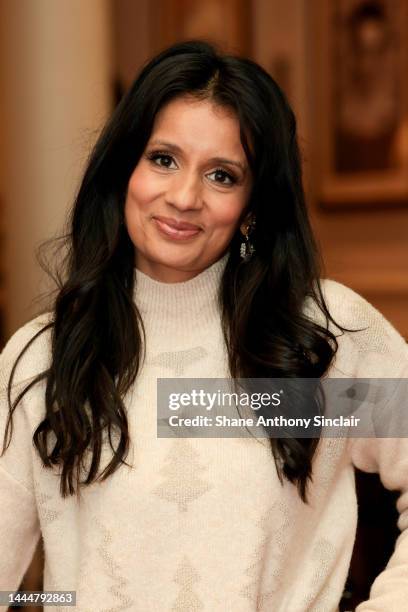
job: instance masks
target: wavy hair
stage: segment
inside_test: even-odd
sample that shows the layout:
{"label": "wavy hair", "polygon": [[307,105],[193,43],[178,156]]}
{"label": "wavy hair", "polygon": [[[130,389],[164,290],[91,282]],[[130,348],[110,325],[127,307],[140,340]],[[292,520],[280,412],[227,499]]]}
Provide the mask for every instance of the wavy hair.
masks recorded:
{"label": "wavy hair", "polygon": [[[129,447],[129,434],[124,395],[135,382],[144,358],[145,333],[141,316],[134,302],[134,248],[124,223],[124,206],[129,179],[148,142],[157,112],[169,101],[183,95],[210,100],[219,106],[234,110],[240,125],[241,142],[253,174],[253,188],[246,211],[256,216],[256,226],[252,238],[257,251],[249,262],[242,264],[239,255],[239,230],[230,243],[230,253],[220,285],[220,310],[231,377],[236,378],[269,377],[292,378],[321,378],[327,370],[338,347],[335,335],[329,329],[329,321],[334,322],[325,303],[320,284],[321,264],[308,217],[302,184],[300,155],[297,141],[295,117],[283,92],[267,72],[251,60],[221,53],[206,41],[185,41],[164,50],[146,64],[108,121],[92,151],[69,218],[68,249],[63,265],[63,275],[56,275],[57,290],[52,309],[52,319],[21,351],[12,369],[8,386],[9,414],[6,431],[8,435],[14,409],[28,390],[40,381],[45,380],[45,416],[34,432],[33,441],[45,467],[61,466],[60,492],[63,497],[79,492],[79,487],[110,476],[125,461]],[[319,439],[270,438],[271,448],[281,481],[285,478],[297,486],[301,498],[306,501],[307,484],[312,475],[312,462]],[[11,403],[11,385],[18,361],[36,337],[51,328],[50,368],[40,374]],[[303,305],[309,297],[324,316],[325,325],[320,325],[306,316]],[[105,432],[113,455],[105,469],[98,475]],[[81,481],[81,468],[87,452],[91,457],[89,468]],[[117,435],[117,446],[112,443],[112,433]]]}

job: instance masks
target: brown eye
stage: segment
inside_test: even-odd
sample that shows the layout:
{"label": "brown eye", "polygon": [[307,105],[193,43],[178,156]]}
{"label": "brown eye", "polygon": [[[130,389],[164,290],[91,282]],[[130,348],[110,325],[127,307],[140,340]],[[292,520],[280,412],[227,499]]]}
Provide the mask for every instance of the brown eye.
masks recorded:
{"label": "brown eye", "polygon": [[164,153],[155,152],[148,155],[148,159],[152,161],[155,165],[166,168],[170,168],[171,164],[173,160],[172,156],[169,155]]}
{"label": "brown eye", "polygon": [[209,174],[208,176],[215,175],[215,182],[217,182],[221,184],[226,186],[230,186],[236,183],[236,178],[232,175],[221,169],[216,169],[216,170]]}

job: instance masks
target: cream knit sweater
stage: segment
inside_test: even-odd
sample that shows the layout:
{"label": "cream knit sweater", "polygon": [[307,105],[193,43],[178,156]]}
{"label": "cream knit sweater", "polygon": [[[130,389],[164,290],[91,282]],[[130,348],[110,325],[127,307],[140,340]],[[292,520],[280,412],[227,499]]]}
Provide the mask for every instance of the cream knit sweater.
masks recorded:
{"label": "cream knit sweater", "polygon": [[[301,501],[293,484],[279,483],[268,442],[250,438],[156,438],[156,383],[158,377],[228,377],[228,368],[215,297],[225,257],[188,282],[172,284],[158,283],[136,269],[135,299],[142,313],[147,333],[146,359],[135,386],[126,398],[132,445],[127,460],[133,467],[123,466],[104,482],[85,487],[81,498],[60,498],[58,472],[43,468],[30,438],[44,414],[43,386],[37,385],[27,395],[15,413],[12,443],[0,461],[0,590],[17,589],[42,533],[45,551],[44,590],[76,590],[78,611],[89,612],[132,610],[139,612],[256,612],[335,612],[341,597],[353,548],[357,516],[353,464],[368,472],[378,471],[386,488],[402,490],[398,501],[400,536],[387,568],[374,583],[369,600],[358,607],[358,612],[404,612],[408,605],[408,439],[322,439],[314,463],[314,479],[307,506]],[[366,331],[339,336],[339,351],[329,373],[334,377],[408,377],[408,350],[404,341],[379,312],[353,291],[328,279],[322,284],[333,317],[346,327],[367,327]],[[50,317],[43,314],[16,331],[1,354],[0,393],[0,433],[2,442],[7,411],[6,386],[11,367],[21,347]],[[17,369],[17,381],[24,382],[49,365],[49,331],[36,340]],[[306,304],[305,309],[315,318],[315,310]],[[105,451],[102,466],[111,455]],[[54,610],[73,610],[60,606]]]}

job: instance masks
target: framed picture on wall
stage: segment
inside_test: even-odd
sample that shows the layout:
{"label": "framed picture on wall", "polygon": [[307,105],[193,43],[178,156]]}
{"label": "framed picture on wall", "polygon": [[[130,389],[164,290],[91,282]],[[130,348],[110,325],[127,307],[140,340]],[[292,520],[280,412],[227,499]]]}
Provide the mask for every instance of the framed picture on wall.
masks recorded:
{"label": "framed picture on wall", "polygon": [[316,194],[319,202],[325,206],[373,205],[408,204],[408,2],[401,0],[317,0],[311,4],[310,37],[312,48],[312,76],[313,124],[312,137],[316,153]]}

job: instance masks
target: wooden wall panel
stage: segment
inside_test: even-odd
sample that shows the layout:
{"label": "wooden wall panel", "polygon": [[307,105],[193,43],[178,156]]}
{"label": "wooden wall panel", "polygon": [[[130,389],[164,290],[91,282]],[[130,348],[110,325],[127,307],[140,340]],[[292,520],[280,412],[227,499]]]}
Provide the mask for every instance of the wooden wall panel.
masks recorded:
{"label": "wooden wall panel", "polygon": [[159,2],[150,4],[152,30],[151,34],[155,49],[165,47],[179,40],[193,38],[205,38],[229,50],[244,53],[250,53],[251,49],[251,2],[247,0],[205,0],[163,0]]}
{"label": "wooden wall panel", "polygon": [[[255,0],[253,4],[253,25],[254,59],[260,62],[272,74],[285,90],[298,118],[298,135],[304,162],[304,180],[312,223],[321,248],[325,265],[325,276],[339,281],[355,290],[367,299],[386,316],[408,340],[408,200],[392,207],[386,202],[356,207],[347,206],[328,209],[319,203],[319,187],[325,163],[318,154],[327,122],[320,101],[331,93],[324,89],[321,67],[325,60],[321,53],[321,42],[328,39],[327,32],[321,30],[322,18],[321,9],[338,0],[288,0],[284,3],[267,0]],[[284,66],[283,79],[278,66]]]}
{"label": "wooden wall panel", "polygon": [[158,0],[154,3],[147,0],[122,0],[118,2],[112,0],[112,9],[115,32],[117,65],[118,77],[122,90],[129,87],[141,65],[156,52],[178,41],[195,38],[204,38],[219,45],[224,50],[251,55],[252,29],[251,17],[252,13],[252,4],[250,0],[205,0]]}
{"label": "wooden wall panel", "polygon": [[[327,276],[348,285],[375,305],[394,325],[408,341],[408,194],[392,203],[392,188],[388,197],[376,186],[382,184],[383,170],[356,173],[357,180],[344,173],[344,182],[347,188],[347,198],[329,210],[322,200],[322,185],[330,183],[331,178],[328,174],[328,159],[331,155],[327,149],[327,130],[331,129],[327,114],[328,100],[336,100],[334,94],[337,76],[332,70],[328,70],[327,56],[332,48],[332,42],[327,29],[328,12],[339,1],[318,0],[310,5],[304,25],[307,35],[306,54],[308,58],[308,147],[310,159],[310,198],[312,218],[323,251]],[[408,156],[408,139],[401,138],[400,146],[406,148],[401,152],[404,159]],[[402,95],[399,105],[404,105],[402,115],[408,114],[406,97]],[[355,202],[352,207],[348,201],[353,200],[350,190],[355,183]],[[373,198],[365,197],[358,206],[362,189]],[[331,183],[338,185],[343,179],[337,174]],[[401,12],[408,22],[407,10]],[[400,0],[399,5],[406,9],[404,2]],[[408,45],[406,37],[402,43]]]}

